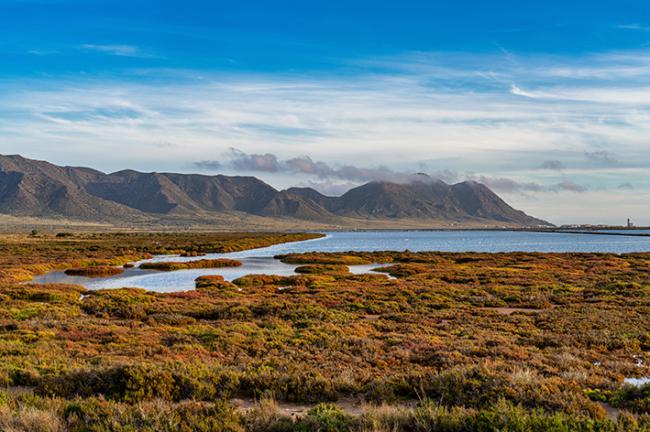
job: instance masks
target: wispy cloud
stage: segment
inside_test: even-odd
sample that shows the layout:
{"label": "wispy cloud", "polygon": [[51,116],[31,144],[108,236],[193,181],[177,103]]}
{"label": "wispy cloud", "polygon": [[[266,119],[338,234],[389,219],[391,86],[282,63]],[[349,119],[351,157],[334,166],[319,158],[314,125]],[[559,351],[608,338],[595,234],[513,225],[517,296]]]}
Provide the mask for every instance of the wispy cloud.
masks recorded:
{"label": "wispy cloud", "polygon": [[[283,160],[273,153],[255,154],[248,154],[236,148],[232,148],[223,157],[232,169],[249,172],[300,174],[311,176],[321,179],[337,179],[355,183],[350,183],[357,185],[361,182],[376,181],[380,180],[396,182],[410,182],[416,177],[416,173],[410,172],[399,172],[385,166],[373,167],[364,167],[348,164],[340,166],[333,166],[323,161],[314,161],[310,156],[298,156]],[[206,169],[224,169],[224,165],[220,160],[208,161],[204,160],[193,163],[199,168]]]}
{"label": "wispy cloud", "polygon": [[517,96],[521,96],[532,99],[548,99],[555,98],[557,97],[549,94],[527,91],[514,84],[510,88],[510,93]]}
{"label": "wispy cloud", "polygon": [[349,190],[359,185],[351,182],[346,182],[342,183],[338,182],[334,182],[330,180],[322,180],[316,181],[310,180],[306,182],[302,182],[297,184],[298,187],[308,187],[316,190],[325,195],[330,196],[340,196]]}
{"label": "wispy cloud", "polygon": [[275,155],[269,153],[263,154],[247,154],[236,149],[231,149],[232,155],[231,163],[234,168],[240,170],[249,171],[276,172],[280,170],[280,163]]}
{"label": "wispy cloud", "polygon": [[562,191],[566,191],[580,193],[586,192],[588,189],[587,187],[576,183],[571,181],[563,181],[553,186],[552,185],[551,190]]}
{"label": "wispy cloud", "polygon": [[621,183],[618,187],[618,189],[625,190],[633,190],[635,189],[633,184],[629,182],[623,182],[625,183]]}
{"label": "wispy cloud", "polygon": [[524,194],[528,193],[553,192],[568,192],[583,193],[590,189],[586,186],[571,181],[565,180],[557,183],[545,184],[534,182],[524,182],[502,177],[484,176],[478,176],[468,175],[467,178],[482,183],[496,191],[513,194],[518,193]]}
{"label": "wispy cloud", "polygon": [[645,32],[650,32],[650,26],[645,26],[638,24],[620,24],[622,25],[617,25],[616,28],[625,30],[629,30]]}
{"label": "wispy cloud", "polygon": [[204,160],[193,163],[198,168],[209,171],[231,169],[254,173],[284,173],[290,175],[300,174],[311,178],[303,183],[324,193],[341,193],[360,184],[372,181],[384,181],[402,183],[444,181],[449,183],[470,180],[482,183],[496,191],[510,193],[551,192],[566,191],[581,193],[587,191],[588,187],[566,180],[546,185],[534,182],[523,182],[509,178],[456,172],[445,170],[429,172],[397,171],[386,166],[368,167],[353,165],[333,166],[321,161],[315,161],[308,156],[295,157],[283,160],[273,153],[257,154],[248,154],[234,148],[217,160]]}
{"label": "wispy cloud", "polygon": [[585,150],[585,157],[589,160],[598,164],[608,166],[615,165],[619,163],[619,161],[613,154],[608,151],[604,150],[594,151],[590,152]]}
{"label": "wispy cloud", "polygon": [[27,51],[28,54],[38,56],[42,56],[59,54],[60,52],[59,50],[39,49],[31,49]]}
{"label": "wispy cloud", "polygon": [[220,170],[224,168],[224,166],[220,161],[212,160],[204,160],[202,161],[197,161],[193,163],[196,167],[202,170],[215,171]]}
{"label": "wispy cloud", "polygon": [[144,55],[137,46],[129,45],[109,45],[87,44],[83,44],[82,47],[85,50],[93,51],[103,53],[110,55],[128,57],[139,57]]}
{"label": "wispy cloud", "polygon": [[553,170],[557,171],[561,171],[564,169],[564,165],[561,161],[557,160],[544,160],[540,166],[541,169]]}
{"label": "wispy cloud", "polygon": [[[539,216],[555,220],[550,209],[558,205],[571,206],[577,192],[581,197],[619,193],[619,184],[633,183],[636,192],[650,191],[646,172],[650,162],[650,60],[647,51],[598,54],[579,58],[496,56],[424,53],[361,62],[368,73],[332,76],[216,74],[169,70],[138,70],[121,80],[82,79],[33,82],[14,86],[0,81],[0,134],[3,138],[3,151],[108,170],[116,168],[216,170],[234,174],[254,167],[265,167],[258,175],[278,186],[318,183],[332,191],[370,179],[397,177],[424,170],[451,182],[477,176],[524,208],[537,209],[533,196],[553,206],[539,206]],[[113,55],[143,55],[137,47],[93,45],[86,49]],[[237,156],[228,149],[241,149],[239,165],[233,163]],[[602,215],[620,210],[606,207],[602,199]],[[157,77],[149,82],[142,76]]]}

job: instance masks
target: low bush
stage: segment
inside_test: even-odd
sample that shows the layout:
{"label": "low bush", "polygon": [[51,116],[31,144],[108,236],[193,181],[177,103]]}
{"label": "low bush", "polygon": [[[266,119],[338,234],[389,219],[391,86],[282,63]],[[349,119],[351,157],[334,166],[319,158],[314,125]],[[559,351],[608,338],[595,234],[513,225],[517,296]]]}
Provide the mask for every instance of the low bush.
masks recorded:
{"label": "low bush", "polygon": [[348,274],[349,270],[346,265],[338,264],[308,264],[299,266],[293,270],[297,273],[302,274]]}
{"label": "low bush", "polygon": [[628,384],[626,384],[613,394],[609,399],[611,404],[617,407],[626,409],[641,414],[650,414],[650,383],[640,386],[635,386]]}
{"label": "low bush", "polygon": [[304,286],[310,283],[311,279],[305,276],[284,276],[260,274],[252,274],[243,276],[232,281],[232,283],[242,288],[258,287],[265,286],[275,286],[279,287],[286,286]]}
{"label": "low bush", "polygon": [[343,412],[340,408],[335,405],[329,404],[321,404],[308,411],[306,416],[298,420],[294,430],[308,432],[347,432],[351,430],[353,426],[353,417]]}
{"label": "low bush", "polygon": [[293,254],[279,255],[275,257],[285,263],[292,264],[312,264],[335,265],[355,265],[372,264],[373,261],[360,255],[344,254],[333,254],[311,253],[305,253],[303,254]]}
{"label": "low bush", "polygon": [[155,301],[157,296],[155,293],[149,292],[143,289],[131,288],[125,288],[114,290],[107,290],[89,291],[81,304],[82,310],[88,314],[103,317],[110,317],[141,320],[148,314],[147,309],[147,305]]}
{"label": "low bush", "polygon": [[133,403],[157,399],[176,401],[188,399],[205,400],[207,401],[230,397],[238,387],[239,381],[238,376],[225,370],[172,366],[164,367],[145,364],[116,366],[108,369],[76,371],[53,377],[42,378],[37,387],[38,394],[45,396],[54,396],[67,398],[103,396],[107,399],[129,403]]}
{"label": "low bush", "polygon": [[95,398],[72,402],[65,407],[63,417],[67,430],[74,432],[103,432],[107,431],[128,432],[134,431],[153,432],[216,432],[243,432],[239,417],[233,408],[223,401],[219,401],[215,403],[204,403],[189,401],[176,404],[172,404],[159,401],[133,405],[119,404]]}
{"label": "low bush", "polygon": [[219,275],[207,275],[198,277],[195,281],[195,286],[197,290],[202,291],[207,291],[215,289],[217,290],[230,289],[237,289],[238,287],[234,284],[230,282],[224,280],[223,276]]}

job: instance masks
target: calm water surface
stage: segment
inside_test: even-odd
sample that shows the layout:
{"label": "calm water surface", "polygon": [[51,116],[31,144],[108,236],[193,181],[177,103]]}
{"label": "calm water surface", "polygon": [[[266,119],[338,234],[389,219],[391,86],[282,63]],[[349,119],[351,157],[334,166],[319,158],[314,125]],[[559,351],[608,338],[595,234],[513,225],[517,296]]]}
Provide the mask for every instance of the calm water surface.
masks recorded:
{"label": "calm water surface", "polygon": [[[105,278],[92,278],[68,276],[61,272],[54,272],[35,278],[34,283],[76,283],[92,289],[135,287],[161,292],[194,290],[194,281],[198,276],[219,274],[229,281],[245,275],[260,273],[280,275],[294,275],[294,265],[285,264],[273,258],[277,254],[311,252],[378,251],[384,250],[409,251],[494,252],[527,251],[532,252],[602,252],[621,253],[650,251],[650,237],[616,236],[586,234],[544,233],[513,231],[366,231],[362,232],[330,232],[325,238],[294,243],[286,243],[265,248],[224,254],[209,254],[203,257],[158,256],[148,261],[190,261],[205,258],[234,258],[243,262],[243,266],[234,268],[181,270],[172,272],[161,272],[148,270],[128,269],[121,275]],[[351,266],[351,272],[366,273],[378,266]]]}

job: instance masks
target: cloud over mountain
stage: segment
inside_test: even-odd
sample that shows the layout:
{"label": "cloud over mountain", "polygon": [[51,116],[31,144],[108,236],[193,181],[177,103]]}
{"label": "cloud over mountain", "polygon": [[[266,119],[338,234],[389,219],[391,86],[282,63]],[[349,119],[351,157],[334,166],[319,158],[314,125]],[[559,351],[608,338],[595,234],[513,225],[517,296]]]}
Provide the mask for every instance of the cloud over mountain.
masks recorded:
{"label": "cloud over mountain", "polygon": [[[413,179],[413,173],[398,172],[384,166],[369,168],[360,167],[353,165],[333,166],[321,161],[315,161],[306,155],[282,160],[277,155],[269,153],[259,154],[249,154],[232,147],[227,155],[223,158],[227,160],[227,165],[236,170],[251,172],[261,172],[274,173],[283,172],[291,174],[304,174],[313,176],[320,179],[337,179],[356,182],[379,181],[408,182]],[[193,164],[197,167],[204,169],[217,170],[224,167],[224,162],[215,160],[198,161]],[[444,174],[448,176],[449,172]]]}
{"label": "cloud over mountain", "polygon": [[[571,181],[566,180],[546,185],[534,182],[519,181],[504,177],[480,175],[469,173],[460,173],[449,170],[439,170],[426,173],[420,173],[397,171],[384,166],[367,168],[353,165],[333,166],[321,161],[315,161],[308,156],[304,156],[282,159],[273,153],[257,154],[248,154],[232,147],[229,153],[224,156],[223,160],[205,161],[198,161],[193,164],[198,168],[214,171],[221,170],[228,167],[245,172],[255,172],[300,174],[312,177],[318,181],[310,180],[308,184],[323,192],[339,194],[361,183],[373,181],[388,181],[397,183],[408,184],[417,181],[421,182],[441,180],[447,182],[466,180],[476,181],[486,185],[495,191],[510,193],[550,192],[566,191],[573,192],[585,192],[588,188]],[[551,169],[557,170],[562,168],[561,162],[550,160],[542,163]]]}

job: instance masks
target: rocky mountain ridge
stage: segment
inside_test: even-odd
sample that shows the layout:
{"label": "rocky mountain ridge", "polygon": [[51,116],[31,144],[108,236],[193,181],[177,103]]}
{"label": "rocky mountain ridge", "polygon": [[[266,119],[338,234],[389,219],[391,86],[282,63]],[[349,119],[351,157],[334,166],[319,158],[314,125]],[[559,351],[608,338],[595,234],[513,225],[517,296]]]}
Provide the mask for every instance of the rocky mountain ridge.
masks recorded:
{"label": "rocky mountain ridge", "polygon": [[57,166],[48,162],[29,159],[16,155],[0,157],[0,213],[18,216],[43,217],[63,217],[82,220],[113,221],[164,220],[168,218],[182,218],[186,220],[202,220],[219,213],[239,214],[267,218],[286,218],[335,224],[343,220],[384,220],[398,223],[402,219],[456,223],[460,224],[485,222],[493,225],[522,226],[539,226],[548,224],[511,207],[487,187],[479,183],[468,181],[452,185],[420,175],[411,183],[371,182],[352,189],[339,197],[326,196],[311,188],[291,188],[279,191],[255,177],[165,173],[145,173],[129,170],[106,174],[90,168]]}

